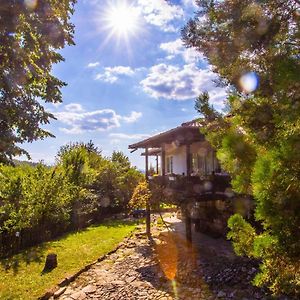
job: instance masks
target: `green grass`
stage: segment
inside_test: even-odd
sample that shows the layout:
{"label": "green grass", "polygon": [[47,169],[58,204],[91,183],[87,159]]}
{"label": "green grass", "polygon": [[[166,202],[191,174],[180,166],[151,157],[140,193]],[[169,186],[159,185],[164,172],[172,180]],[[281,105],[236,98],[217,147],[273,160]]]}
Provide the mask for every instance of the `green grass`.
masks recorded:
{"label": "green grass", "polygon": [[[118,220],[113,222],[108,222],[98,226],[93,226],[79,232],[69,234],[55,241],[48,242],[24,251],[5,260],[0,260],[0,299],[36,299],[59,282],[66,277],[71,275],[78,271],[83,267],[115,248],[136,226],[132,223],[125,223]],[[50,252],[57,253],[58,263],[58,267],[46,274],[42,274],[46,255]]]}

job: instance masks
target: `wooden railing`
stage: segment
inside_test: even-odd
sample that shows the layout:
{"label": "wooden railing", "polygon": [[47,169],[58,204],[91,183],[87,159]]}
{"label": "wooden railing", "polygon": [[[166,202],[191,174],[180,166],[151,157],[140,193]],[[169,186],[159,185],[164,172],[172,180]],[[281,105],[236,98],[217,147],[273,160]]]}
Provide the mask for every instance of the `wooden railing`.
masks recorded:
{"label": "wooden railing", "polygon": [[199,177],[201,176],[190,176],[190,177],[178,175],[156,176],[150,176],[149,179],[150,185],[157,184],[169,189],[174,193],[183,193],[190,196],[214,196],[214,195],[218,196],[222,195],[225,197],[231,197],[231,192],[230,177],[227,175],[212,174],[214,175]]}

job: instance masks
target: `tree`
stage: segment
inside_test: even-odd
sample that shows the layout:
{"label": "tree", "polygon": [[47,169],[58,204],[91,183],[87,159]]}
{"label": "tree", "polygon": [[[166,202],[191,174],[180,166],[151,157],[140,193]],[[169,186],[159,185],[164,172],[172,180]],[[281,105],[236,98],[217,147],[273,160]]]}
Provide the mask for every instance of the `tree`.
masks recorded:
{"label": "tree", "polygon": [[55,118],[51,113],[47,112],[41,103],[57,103],[62,102],[61,87],[67,85],[51,74],[52,65],[64,60],[58,50],[63,48],[67,45],[73,45],[74,26],[69,21],[76,0],[26,1],[13,0],[9,1],[1,1],[0,6],[0,107],[0,161],[5,162],[20,154],[25,154],[29,157],[28,153],[18,145],[23,143],[54,136],[40,126],[48,123]]}
{"label": "tree", "polygon": [[220,85],[229,86],[226,115],[217,112],[209,102],[208,93],[203,93],[196,101],[196,108],[204,117],[204,131],[210,141],[217,149],[217,155],[223,166],[231,175],[233,187],[237,192],[251,194],[256,201],[255,218],[263,225],[263,232],[259,232],[239,215],[232,216],[228,223],[231,230],[229,235],[238,254],[258,258],[262,261],[261,272],[255,277],[255,285],[267,285],[275,293],[288,293],[296,295],[300,293],[300,187],[298,183],[300,178],[300,90],[299,75],[300,71],[299,56],[299,1],[294,0],[280,1],[262,1],[246,0],[220,1],[198,0],[199,11],[194,19],[189,21],[182,33],[185,44],[205,54],[214,71],[220,75]]}
{"label": "tree", "polygon": [[129,169],[131,165],[129,159],[123,152],[119,151],[113,151],[112,156],[111,158],[112,162],[117,163],[119,166],[125,170],[127,170]]}
{"label": "tree", "polygon": [[134,190],[131,200],[129,202],[129,206],[132,210],[137,209],[146,208],[148,202],[149,203],[151,199],[151,192],[149,188],[148,183],[144,180],[142,180],[136,187]]}

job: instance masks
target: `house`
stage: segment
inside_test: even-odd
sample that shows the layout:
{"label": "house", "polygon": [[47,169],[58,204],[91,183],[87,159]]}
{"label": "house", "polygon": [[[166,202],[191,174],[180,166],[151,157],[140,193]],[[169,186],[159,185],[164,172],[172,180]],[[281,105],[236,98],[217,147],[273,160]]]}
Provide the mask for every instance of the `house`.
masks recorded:
{"label": "house", "polygon": [[[139,149],[144,149],[142,155],[145,156],[145,164],[146,176],[149,181],[150,186],[157,183],[165,187],[166,196],[171,199],[173,203],[180,205],[185,212],[185,218],[188,223],[193,218],[196,230],[203,229],[213,231],[217,228],[218,233],[224,233],[227,224],[227,220],[232,212],[226,212],[227,203],[234,195],[231,190],[229,175],[222,171],[215,150],[205,138],[204,134],[199,131],[204,124],[197,120],[194,120],[189,122],[183,123],[180,126],[128,146],[133,152]],[[156,176],[150,176],[149,171],[149,156],[156,156]],[[220,213],[212,213],[215,219],[211,219],[211,216],[206,211],[213,211],[212,206]],[[187,232],[187,236],[192,233]]]}

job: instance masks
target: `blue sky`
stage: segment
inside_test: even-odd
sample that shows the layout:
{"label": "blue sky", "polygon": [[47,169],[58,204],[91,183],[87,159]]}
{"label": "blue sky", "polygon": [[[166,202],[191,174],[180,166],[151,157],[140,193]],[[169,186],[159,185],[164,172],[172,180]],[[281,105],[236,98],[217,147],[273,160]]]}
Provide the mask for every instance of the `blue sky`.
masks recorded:
{"label": "blue sky", "polygon": [[[191,49],[184,49],[180,39],[180,31],[188,19],[192,17],[195,10],[194,0],[180,0],[167,2],[163,0],[106,0],[78,0],[72,21],[75,25],[75,38],[76,46],[67,47],[61,52],[66,61],[54,66],[53,74],[69,84],[63,90],[63,104],[46,106],[59,119],[46,126],[56,137],[23,145],[35,161],[43,160],[47,163],[53,163],[57,152],[60,146],[72,141],[80,141],[87,142],[91,139],[108,157],[114,149],[123,151],[138,168],[144,168],[144,160],[138,151],[132,154],[128,151],[128,145],[155,134],[176,126],[197,116],[194,107],[194,100],[200,92],[206,90],[210,92],[212,101],[217,108],[221,108],[225,95],[224,89],[216,88],[213,81],[216,77],[202,55]],[[126,26],[121,22],[128,21]]]}

